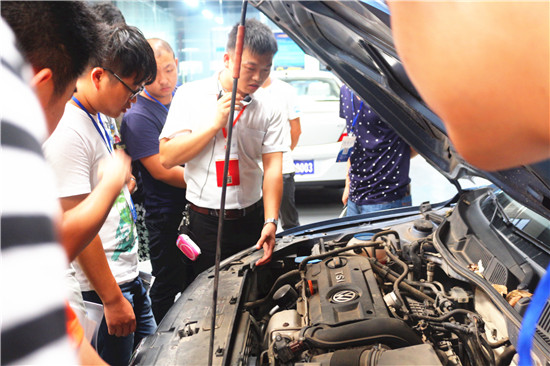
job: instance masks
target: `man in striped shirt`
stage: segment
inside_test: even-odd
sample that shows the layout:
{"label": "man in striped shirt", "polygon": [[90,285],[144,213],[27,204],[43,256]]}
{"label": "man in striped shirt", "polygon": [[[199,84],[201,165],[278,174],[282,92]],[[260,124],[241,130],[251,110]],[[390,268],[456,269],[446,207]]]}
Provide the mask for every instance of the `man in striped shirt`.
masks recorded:
{"label": "man in striped shirt", "polygon": [[[83,2],[43,2],[31,3],[2,1],[2,15],[13,29],[15,36],[4,21],[0,22],[2,49],[2,120],[1,125],[2,165],[2,211],[1,226],[3,295],[2,300],[2,348],[0,364],[76,364],[76,355],[70,346],[65,325],[66,319],[65,290],[63,274],[67,265],[67,252],[59,245],[54,223],[60,211],[53,182],[53,175],[44,160],[40,144],[53,131],[76,84],[76,80],[99,44],[99,31],[95,24],[95,18]],[[87,342],[83,342],[80,348],[82,359],[92,362],[102,362]],[[15,35],[25,57],[33,64],[31,69],[16,48]],[[29,84],[34,87],[36,94],[29,88]]]}

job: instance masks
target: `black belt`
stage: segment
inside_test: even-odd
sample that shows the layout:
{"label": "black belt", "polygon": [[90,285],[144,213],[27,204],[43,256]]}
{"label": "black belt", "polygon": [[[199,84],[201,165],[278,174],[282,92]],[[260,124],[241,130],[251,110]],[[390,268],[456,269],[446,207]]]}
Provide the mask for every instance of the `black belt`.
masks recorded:
{"label": "black belt", "polygon": [[[225,212],[224,219],[238,219],[243,217],[259,208],[263,204],[261,199],[254,204],[248,207],[240,209],[228,209],[224,210]],[[215,209],[205,208],[197,206],[190,202],[190,209],[196,212],[203,214],[212,216],[219,217],[220,213],[220,209]]]}

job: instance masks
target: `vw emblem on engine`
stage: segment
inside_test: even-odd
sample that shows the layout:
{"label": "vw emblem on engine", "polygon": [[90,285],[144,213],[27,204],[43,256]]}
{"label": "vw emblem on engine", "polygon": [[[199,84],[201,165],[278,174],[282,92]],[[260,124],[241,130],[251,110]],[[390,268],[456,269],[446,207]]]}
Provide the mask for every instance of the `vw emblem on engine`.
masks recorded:
{"label": "vw emblem on engine", "polygon": [[354,300],[358,297],[358,293],[356,291],[350,290],[343,290],[334,294],[331,299],[333,303],[345,303]]}

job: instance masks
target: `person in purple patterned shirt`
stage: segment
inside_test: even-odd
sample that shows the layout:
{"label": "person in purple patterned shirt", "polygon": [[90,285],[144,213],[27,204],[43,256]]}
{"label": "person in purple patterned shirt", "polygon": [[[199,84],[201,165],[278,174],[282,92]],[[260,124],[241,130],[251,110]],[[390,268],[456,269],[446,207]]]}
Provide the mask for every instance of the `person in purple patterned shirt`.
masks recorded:
{"label": "person in purple patterned shirt", "polygon": [[346,179],[346,184],[342,199],[343,204],[347,206],[347,216],[351,216],[386,209],[412,205],[409,186],[410,180],[409,176],[410,158],[414,154],[408,144],[396,134],[392,128],[387,124],[363,101],[350,90],[347,86],[343,85],[340,92],[340,116],[346,120],[347,134],[356,136],[353,149],[348,161],[348,173]]}

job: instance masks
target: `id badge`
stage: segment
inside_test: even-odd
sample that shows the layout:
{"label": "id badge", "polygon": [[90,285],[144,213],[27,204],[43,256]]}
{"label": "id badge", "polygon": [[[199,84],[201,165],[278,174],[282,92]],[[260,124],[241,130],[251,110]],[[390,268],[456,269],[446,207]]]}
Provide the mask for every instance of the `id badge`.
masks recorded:
{"label": "id badge", "polygon": [[341,146],[337,157],[336,162],[346,162],[349,158],[350,157],[353,150],[353,147],[356,140],[356,136],[354,135],[348,135],[343,138]]}
{"label": "id badge", "polygon": [[[227,186],[236,186],[240,185],[239,164],[238,160],[238,156],[234,155],[231,155],[229,161],[228,171]],[[219,157],[216,161],[216,168],[217,186],[222,188],[223,183],[224,165],[225,161],[225,157]]]}

